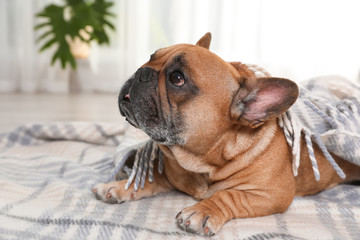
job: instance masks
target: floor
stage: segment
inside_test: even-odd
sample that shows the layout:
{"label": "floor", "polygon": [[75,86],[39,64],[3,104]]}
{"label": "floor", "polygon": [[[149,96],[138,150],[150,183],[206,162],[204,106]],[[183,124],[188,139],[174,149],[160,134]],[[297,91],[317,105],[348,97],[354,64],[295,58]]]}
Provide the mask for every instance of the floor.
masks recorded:
{"label": "floor", "polygon": [[56,121],[82,121],[105,122],[121,122],[123,119],[120,114],[117,105],[117,94],[88,94],[4,94],[0,94],[0,132],[9,131],[22,124],[39,122]]}

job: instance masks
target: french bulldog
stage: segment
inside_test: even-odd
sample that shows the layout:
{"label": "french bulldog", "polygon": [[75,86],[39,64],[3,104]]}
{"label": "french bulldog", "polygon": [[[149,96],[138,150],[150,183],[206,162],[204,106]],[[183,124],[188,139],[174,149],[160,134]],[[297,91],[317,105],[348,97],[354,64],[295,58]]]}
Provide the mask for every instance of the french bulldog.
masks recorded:
{"label": "french bulldog", "polygon": [[[313,194],[343,182],[360,178],[360,168],[334,155],[333,157],[346,174],[346,180],[339,177],[316,145],[314,149],[321,176],[320,182],[315,180],[308,152],[301,151],[301,164],[297,177],[293,175],[291,150],[286,141],[284,133],[277,123],[277,117],[291,107],[298,97],[299,91],[298,86],[288,79],[271,77],[264,69],[256,68],[263,73],[263,77],[257,77],[254,67],[237,62],[227,62],[208,50],[212,36],[208,32],[195,45],[180,44],[160,49],[150,56],[150,60],[138,69],[122,88],[119,95],[119,106],[121,114],[134,126],[143,130],[162,151],[164,166],[164,175],[154,171],[154,182],[146,181],[144,188],[134,191],[132,186],[125,191],[126,180],[98,184],[92,190],[100,200],[111,203],[120,203],[124,201],[135,200],[176,189],[188,194],[200,201],[196,204],[181,210],[176,217],[177,225],[185,231],[210,236],[216,234],[226,222],[234,218],[245,218],[262,216],[285,212],[295,197]],[[301,139],[301,150],[305,147],[305,140]]]}

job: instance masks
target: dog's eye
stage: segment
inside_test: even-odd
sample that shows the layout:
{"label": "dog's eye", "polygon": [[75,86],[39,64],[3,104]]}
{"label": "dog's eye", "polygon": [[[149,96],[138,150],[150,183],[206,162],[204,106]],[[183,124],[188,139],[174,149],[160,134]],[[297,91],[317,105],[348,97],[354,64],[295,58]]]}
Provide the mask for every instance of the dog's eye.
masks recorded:
{"label": "dog's eye", "polygon": [[185,83],[185,82],[184,78],[182,74],[178,72],[175,72],[171,74],[170,78],[170,82],[176,86],[178,86],[179,87],[184,85]]}

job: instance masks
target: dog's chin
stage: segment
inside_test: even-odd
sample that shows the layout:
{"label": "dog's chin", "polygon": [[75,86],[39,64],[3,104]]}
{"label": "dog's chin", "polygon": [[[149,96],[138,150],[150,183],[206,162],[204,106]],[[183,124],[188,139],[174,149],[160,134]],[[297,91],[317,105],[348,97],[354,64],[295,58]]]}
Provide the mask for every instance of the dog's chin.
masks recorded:
{"label": "dog's chin", "polygon": [[181,134],[170,131],[165,128],[157,127],[159,128],[147,128],[145,129],[141,128],[151,139],[161,144],[169,146],[174,145],[183,145],[184,143],[183,138],[179,136],[181,135]]}
{"label": "dog's chin", "polygon": [[134,120],[130,118],[127,117],[125,118],[127,122],[131,125],[136,128],[140,128],[137,123],[136,120]]}
{"label": "dog's chin", "polygon": [[139,108],[133,107],[129,101],[122,101],[118,103],[121,115],[125,117],[127,122],[136,128],[140,129],[146,133],[151,139],[161,144],[168,145],[172,145],[183,144],[183,140],[180,136],[181,128],[171,127],[173,126],[177,126],[177,124],[170,124],[166,122],[163,118],[160,120],[158,115],[154,114],[150,115],[144,115],[144,110]]}
{"label": "dog's chin", "polygon": [[119,109],[122,116],[125,117],[126,121],[130,123],[130,124],[136,128],[140,128],[138,122],[135,117],[131,109],[128,105],[127,103],[123,103],[123,102],[119,104]]}
{"label": "dog's chin", "polygon": [[150,136],[152,140],[153,140],[157,142],[162,144],[167,145],[168,143],[167,139],[163,137],[153,136],[152,137]]}
{"label": "dog's chin", "polygon": [[155,126],[153,123],[149,124],[147,124],[140,120],[136,120],[136,118],[131,116],[125,116],[127,121],[133,126],[136,128],[140,129],[144,132],[153,140],[161,144],[166,145],[176,145],[180,144],[180,145],[184,143],[183,139],[179,136],[181,135],[175,131],[169,130],[166,128],[162,127],[158,125]]}
{"label": "dog's chin", "polygon": [[126,104],[120,104],[120,111],[121,115],[125,117],[125,120],[131,125],[136,128],[140,129],[146,133],[149,137],[155,141],[160,143],[164,143],[167,142],[167,138],[162,136],[159,133],[163,132],[156,126],[150,127],[151,124],[146,124],[145,121],[140,121],[143,119],[137,120],[136,117],[136,113],[135,115],[132,109],[129,105],[125,103]]}

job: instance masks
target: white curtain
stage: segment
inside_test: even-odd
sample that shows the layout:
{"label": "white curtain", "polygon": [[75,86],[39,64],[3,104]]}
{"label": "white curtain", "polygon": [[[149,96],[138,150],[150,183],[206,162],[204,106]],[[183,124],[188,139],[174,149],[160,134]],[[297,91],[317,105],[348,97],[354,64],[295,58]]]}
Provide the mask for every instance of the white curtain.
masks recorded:
{"label": "white curtain", "polygon": [[0,92],[22,91],[29,92],[45,91],[52,92],[67,92],[74,87],[74,79],[83,91],[117,91],[125,80],[141,65],[149,59],[150,54],[159,48],[178,43],[194,43],[207,31],[211,31],[214,38],[210,49],[228,61],[239,61],[258,64],[264,66],[275,76],[286,77],[298,81],[318,75],[331,74],[340,74],[354,81],[358,79],[360,63],[360,13],[359,15],[360,4],[359,0],[319,0],[315,1],[307,0],[296,1],[278,0],[115,0],[113,11],[117,16],[113,21],[116,27],[116,33],[110,33],[112,43],[109,47],[92,45],[89,60],[78,60],[78,71],[62,70],[59,65],[50,67],[51,52],[38,53],[39,46],[34,43],[38,33],[34,33],[33,27],[38,21],[33,15],[50,2],[62,3],[62,1],[38,0],[0,0]]}

